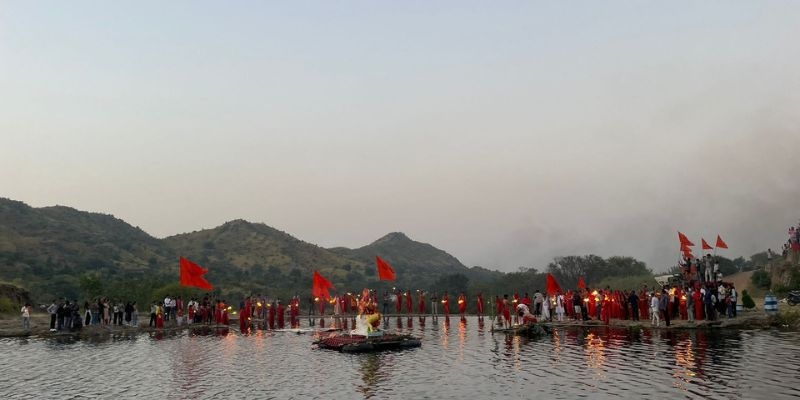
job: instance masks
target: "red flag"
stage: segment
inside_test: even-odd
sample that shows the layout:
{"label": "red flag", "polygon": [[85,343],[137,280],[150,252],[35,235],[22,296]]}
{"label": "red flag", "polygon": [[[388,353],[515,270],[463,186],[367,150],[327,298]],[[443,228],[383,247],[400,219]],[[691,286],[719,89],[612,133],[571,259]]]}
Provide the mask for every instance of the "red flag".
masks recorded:
{"label": "red flag", "polygon": [[683,250],[683,254],[684,258],[694,258],[692,251],[689,249],[685,250]]}
{"label": "red flag", "polygon": [[549,295],[553,295],[561,291],[561,287],[560,286],[552,275],[552,274],[548,273],[547,278],[547,292]]}
{"label": "red flag", "polygon": [[689,246],[685,244],[681,244],[680,251],[683,252],[692,252],[692,250]]}
{"label": "red flag", "polygon": [[682,245],[693,246],[694,246],[694,242],[693,244],[684,234],[679,231],[678,230],[678,234],[679,240]]}
{"label": "red flag", "polygon": [[378,256],[376,256],[376,262],[380,280],[396,280],[396,275],[394,270],[390,264]]}
{"label": "red flag", "polygon": [[207,290],[213,290],[213,286],[202,276],[208,272],[208,270],[189,260],[183,257],[180,257],[180,284],[183,286],[192,286]]}
{"label": "red flag", "polygon": [[579,288],[584,289],[586,288],[586,285],[584,279],[582,277],[579,279],[578,286]]}
{"label": "red flag", "polygon": [[[701,237],[702,249],[705,250],[712,250],[713,248],[702,238]],[[716,243],[719,243],[719,239],[718,242]]]}
{"label": "red flag", "polygon": [[716,241],[716,247],[719,248],[728,249],[728,245],[724,242],[720,236],[718,234]]}
{"label": "red flag", "polygon": [[313,282],[312,295],[319,298],[324,299],[330,298],[329,290],[328,289],[333,287],[330,281],[329,281],[316,271],[314,271]]}

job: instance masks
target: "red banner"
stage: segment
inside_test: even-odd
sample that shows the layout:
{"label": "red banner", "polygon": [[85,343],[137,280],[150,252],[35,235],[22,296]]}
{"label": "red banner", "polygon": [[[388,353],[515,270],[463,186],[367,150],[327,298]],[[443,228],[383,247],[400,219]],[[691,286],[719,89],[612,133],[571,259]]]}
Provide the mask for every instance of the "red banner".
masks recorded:
{"label": "red banner", "polygon": [[180,284],[183,286],[192,286],[207,290],[213,290],[213,286],[203,277],[208,271],[208,270],[189,260],[183,257],[180,257]]}
{"label": "red banner", "polygon": [[376,256],[376,262],[380,281],[381,280],[396,280],[396,275],[394,270],[390,264],[378,256]]}

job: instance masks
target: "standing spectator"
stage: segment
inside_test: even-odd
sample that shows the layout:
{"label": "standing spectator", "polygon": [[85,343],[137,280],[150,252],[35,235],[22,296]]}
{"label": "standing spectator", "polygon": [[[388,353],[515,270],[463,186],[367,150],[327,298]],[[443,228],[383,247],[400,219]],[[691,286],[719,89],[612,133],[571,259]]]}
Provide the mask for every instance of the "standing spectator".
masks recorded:
{"label": "standing spectator", "polygon": [[138,315],[138,308],[136,303],[135,300],[132,304],[132,315],[131,326],[139,328]]}
{"label": "standing spectator", "polygon": [[438,314],[438,305],[439,299],[438,295],[436,291],[434,291],[433,294],[430,299],[431,299],[431,306],[432,316],[437,316]]}
{"label": "standing spectator", "polygon": [[163,306],[163,313],[164,321],[169,321],[170,317],[170,308],[172,301],[172,300],[169,294],[167,294],[164,299]]}
{"label": "standing spectator", "polygon": [[628,297],[628,301],[631,312],[630,313],[632,320],[637,321],[639,320],[639,298],[637,295],[635,290],[631,290],[630,294]]}
{"label": "standing spectator", "polygon": [[91,306],[88,300],[86,300],[84,305],[85,313],[84,311],[85,317],[84,326],[89,326],[91,323],[92,315],[91,310]]}
{"label": "standing spectator", "polygon": [[150,318],[149,327],[155,327],[156,323],[158,307],[156,301],[153,301],[150,307]]}
{"label": "standing spectator", "polygon": [[48,306],[47,311],[50,316],[50,332],[55,332],[56,330],[56,326],[57,314],[58,306],[56,302],[56,300],[53,300],[50,306]]}
{"label": "standing spectator", "polygon": [[660,304],[659,299],[659,294],[656,292],[651,296],[650,301],[650,307],[651,325],[655,327],[660,326],[659,313]]}
{"label": "standing spectator", "polygon": [[30,319],[31,305],[27,302],[21,309],[22,323],[22,327],[26,330],[30,330]]}

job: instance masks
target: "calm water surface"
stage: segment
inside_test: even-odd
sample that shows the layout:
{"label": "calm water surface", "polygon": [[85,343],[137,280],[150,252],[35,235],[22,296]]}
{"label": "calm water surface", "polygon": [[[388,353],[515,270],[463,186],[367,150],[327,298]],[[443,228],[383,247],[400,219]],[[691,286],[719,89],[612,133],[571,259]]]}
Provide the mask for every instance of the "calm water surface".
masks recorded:
{"label": "calm water surface", "polygon": [[232,329],[228,335],[212,332],[197,335],[187,331],[154,335],[114,336],[98,341],[77,341],[67,338],[0,339],[0,399],[141,398],[197,399],[212,398],[267,399],[429,399],[615,398],[686,399],[701,398],[730,399],[800,399],[800,333],[769,331],[645,331],[637,333],[611,328],[558,328],[551,337],[532,339],[491,333],[488,317],[483,325],[473,316],[464,321],[426,318],[424,325],[416,318],[390,318],[388,329],[422,336],[423,347],[406,351],[353,355],[312,348],[312,334],[260,331],[245,337]]}

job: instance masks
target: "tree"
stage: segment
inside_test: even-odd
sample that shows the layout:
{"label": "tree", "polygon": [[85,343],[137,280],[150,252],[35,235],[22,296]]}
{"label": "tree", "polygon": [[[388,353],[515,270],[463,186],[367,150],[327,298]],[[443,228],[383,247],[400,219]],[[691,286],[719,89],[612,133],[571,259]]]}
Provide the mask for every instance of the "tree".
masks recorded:
{"label": "tree", "polygon": [[441,277],[435,281],[434,286],[440,293],[446,291],[450,293],[455,294],[467,291],[469,284],[469,278],[458,272],[457,274],[446,275]]}
{"label": "tree", "polygon": [[587,284],[598,281],[605,276],[606,266],[606,261],[597,255],[588,255],[584,256],[569,256],[556,258],[548,265],[547,270],[555,276],[557,280],[563,284],[570,286],[576,286],[578,281],[583,277]]}
{"label": "tree", "polygon": [[103,285],[101,280],[98,274],[91,274],[87,273],[80,278],[79,285],[83,293],[87,299],[93,299],[99,297],[103,292]]}

